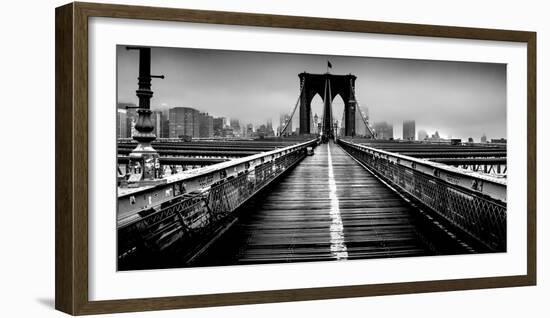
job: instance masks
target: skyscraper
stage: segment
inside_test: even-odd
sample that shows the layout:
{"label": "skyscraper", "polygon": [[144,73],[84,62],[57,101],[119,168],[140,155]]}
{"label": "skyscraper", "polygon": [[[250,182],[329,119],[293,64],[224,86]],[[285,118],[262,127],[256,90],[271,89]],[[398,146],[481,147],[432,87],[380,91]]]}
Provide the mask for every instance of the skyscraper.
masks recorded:
{"label": "skyscraper", "polygon": [[153,111],[151,115],[151,119],[153,123],[154,129],[153,133],[154,133],[157,138],[160,138],[162,133],[162,112],[160,111]]}
{"label": "skyscraper", "polygon": [[160,138],[169,138],[169,126],[168,113],[167,111],[163,111],[162,114],[161,121],[162,119],[161,128],[161,133]]}
{"label": "skyscraper", "polygon": [[121,108],[117,109],[117,138],[125,138],[129,137],[128,132],[127,117],[127,113],[126,109],[119,109]]}
{"label": "skyscraper", "polygon": [[263,125],[263,124],[258,127],[257,126],[256,132],[258,136],[258,137],[263,138],[266,136],[266,125]]}
{"label": "skyscraper", "polygon": [[[133,103],[117,103],[117,115],[120,114],[125,113],[125,115],[121,115],[126,118],[125,121],[118,122],[120,128],[120,132],[124,137],[119,138],[124,138],[133,137],[135,133],[135,125],[137,121],[138,117],[137,110],[137,105]],[[117,137],[119,132],[117,129]],[[118,116],[119,121],[121,116]],[[118,110],[123,111],[119,113]],[[124,127],[121,126],[126,126]]]}
{"label": "skyscraper", "polygon": [[375,123],[374,124],[374,129],[377,135],[378,140],[379,139],[388,140],[393,139],[393,125],[387,122],[377,122]]}
{"label": "skyscraper", "polygon": [[169,110],[169,138],[193,137],[199,137],[199,126],[200,128],[199,112],[195,109],[187,107],[176,107]]}
{"label": "skyscraper", "polygon": [[213,122],[214,118],[207,113],[200,113],[199,116],[200,125],[199,126],[199,137],[210,137],[214,136],[214,131]]}
{"label": "skyscraper", "polygon": [[214,136],[216,136],[220,137],[224,135],[223,130],[224,132],[225,124],[225,118],[223,117],[218,117],[213,119],[213,124]]}
{"label": "skyscraper", "polygon": [[441,138],[438,131],[435,131],[434,135],[433,133],[432,135],[429,139],[432,141],[440,141],[441,139]]}
{"label": "skyscraper", "polygon": [[280,117],[280,123],[279,130],[279,134],[283,134],[283,133],[282,129],[285,128],[287,121],[289,121],[288,126],[287,125],[285,132],[284,130],[284,134],[288,134],[288,135],[292,134],[292,123],[290,115],[286,114],[281,114]]}
{"label": "skyscraper", "polygon": [[245,137],[252,137],[254,133],[253,126],[254,125],[250,123],[246,125],[246,132]]}
{"label": "skyscraper", "polygon": [[233,134],[238,137],[241,135],[241,131],[240,124],[238,119],[230,119],[230,126],[233,130]]}
{"label": "skyscraper", "polygon": [[275,136],[273,128],[272,119],[268,119],[266,127],[266,136]]}
{"label": "skyscraper", "polygon": [[415,121],[413,120],[403,121],[403,140],[409,140],[414,141],[415,139],[416,132],[415,127]]}

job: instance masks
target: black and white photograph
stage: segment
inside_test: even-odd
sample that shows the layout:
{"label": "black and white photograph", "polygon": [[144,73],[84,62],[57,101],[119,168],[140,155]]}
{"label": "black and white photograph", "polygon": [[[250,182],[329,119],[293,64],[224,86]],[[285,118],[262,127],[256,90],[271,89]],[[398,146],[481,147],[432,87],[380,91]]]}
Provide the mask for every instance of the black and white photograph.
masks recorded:
{"label": "black and white photograph", "polygon": [[545,227],[550,219],[550,169],[545,164],[550,158],[550,94],[546,88],[550,82],[550,25],[545,3],[532,0],[494,3],[482,1],[348,1],[152,0],[32,1],[6,1],[2,17],[3,132],[3,171],[0,291],[3,299],[0,317],[58,318],[71,316],[177,318],[294,318],[339,318],[345,316],[447,318],[547,318],[550,311],[550,273],[540,264],[550,263],[550,233]]}
{"label": "black and white photograph", "polygon": [[507,248],[507,66],[503,63],[491,63],[283,53],[117,45],[117,94],[112,113],[116,118],[116,159],[117,191],[117,265],[119,271],[218,266],[231,266],[305,262],[352,262],[356,260],[492,253],[505,253]]}

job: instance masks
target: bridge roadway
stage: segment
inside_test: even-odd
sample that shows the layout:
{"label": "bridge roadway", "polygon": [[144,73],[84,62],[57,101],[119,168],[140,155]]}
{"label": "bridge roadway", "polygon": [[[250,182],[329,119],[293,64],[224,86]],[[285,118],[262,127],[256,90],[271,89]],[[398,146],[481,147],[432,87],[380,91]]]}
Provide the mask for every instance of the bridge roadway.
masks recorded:
{"label": "bridge roadway", "polygon": [[421,229],[412,213],[414,208],[398,195],[361,166],[338,145],[331,143],[318,146],[313,156],[307,157],[262,195],[256,197],[244,207],[244,212],[236,223],[221,237],[189,266],[201,266],[325,260],[430,255],[434,253],[422,240]]}

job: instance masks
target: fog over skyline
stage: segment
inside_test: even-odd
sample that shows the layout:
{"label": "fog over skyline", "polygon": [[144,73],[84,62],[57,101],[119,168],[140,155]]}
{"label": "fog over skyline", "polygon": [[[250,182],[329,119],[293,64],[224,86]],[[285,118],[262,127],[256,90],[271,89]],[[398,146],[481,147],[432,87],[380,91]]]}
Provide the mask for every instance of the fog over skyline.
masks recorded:
{"label": "fog over skyline", "polygon": [[[385,121],[394,124],[394,137],[402,138],[402,121],[407,120],[416,120],[416,131],[425,130],[431,135],[437,130],[441,136],[465,139],[472,136],[477,142],[484,133],[490,138],[506,138],[506,64],[479,63],[335,56],[170,48],[152,48],[152,70],[153,75],[165,75],[165,79],[152,79],[153,97],[151,101],[151,110],[166,110],[173,107],[192,107],[217,117],[238,118],[241,124],[251,123],[258,125],[272,119],[275,130],[279,124],[279,115],[290,112],[296,103],[299,93],[299,72],[325,73],[328,59],[333,66],[330,74],[356,74],[356,98],[362,110],[368,109],[371,123]],[[137,103],[138,51],[126,51],[125,46],[117,46],[118,99],[120,103]],[[334,118],[341,121],[344,102],[338,97],[334,101],[333,108]],[[317,96],[312,103],[312,113],[322,116],[322,101]]]}

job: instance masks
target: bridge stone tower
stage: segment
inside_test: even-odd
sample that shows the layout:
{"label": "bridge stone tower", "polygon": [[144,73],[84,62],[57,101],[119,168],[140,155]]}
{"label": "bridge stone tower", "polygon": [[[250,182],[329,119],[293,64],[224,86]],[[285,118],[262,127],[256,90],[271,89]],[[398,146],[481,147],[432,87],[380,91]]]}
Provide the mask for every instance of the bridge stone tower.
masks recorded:
{"label": "bridge stone tower", "polygon": [[344,114],[345,136],[355,136],[355,115],[356,111],[355,84],[356,76],[351,74],[345,75],[334,75],[329,73],[321,74],[313,74],[304,72],[299,74],[300,82],[302,88],[300,98],[300,134],[309,134],[311,130],[310,124],[311,122],[311,102],[317,93],[322,99],[324,104],[323,111],[322,133],[329,138],[334,138],[334,131],[332,125],[333,121],[332,106],[332,100],[339,94],[344,102]]}

